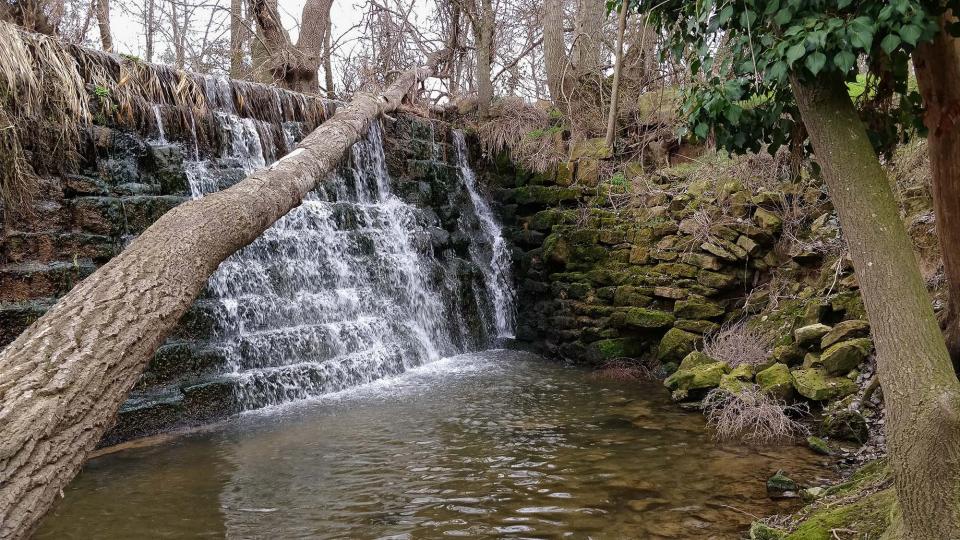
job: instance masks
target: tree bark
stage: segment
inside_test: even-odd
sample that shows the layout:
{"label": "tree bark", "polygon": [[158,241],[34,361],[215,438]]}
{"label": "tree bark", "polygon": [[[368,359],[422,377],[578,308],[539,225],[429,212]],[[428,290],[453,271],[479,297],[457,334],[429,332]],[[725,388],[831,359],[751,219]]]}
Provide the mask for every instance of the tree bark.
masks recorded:
{"label": "tree bark", "polygon": [[601,76],[602,55],[601,36],[606,15],[605,0],[580,0],[576,14],[576,30],[573,47],[571,52],[572,62],[575,67],[578,77],[597,77]]}
{"label": "tree bark", "polygon": [[476,63],[476,72],[478,96],[478,107],[481,118],[487,118],[493,97],[493,85],[491,72],[492,68],[494,37],[494,14],[491,0],[480,0],[480,9],[477,15],[479,19],[479,27],[474,29],[477,42]]}
{"label": "tree bark", "polygon": [[919,45],[913,54],[914,66],[926,111],[924,121],[929,132],[927,137],[932,179],[932,191],[938,237],[947,285],[947,306],[940,323],[955,367],[960,367],[960,124],[960,41],[945,31],[946,25],[955,21],[955,17],[948,13],[943,18],[941,31],[933,41]]}
{"label": "tree bark", "polygon": [[251,0],[251,6],[270,57],[269,67],[274,79],[286,88],[303,93],[315,94],[319,92],[319,71],[322,61],[326,33],[330,25],[330,11],[333,0],[307,0],[304,6],[301,19],[300,32],[297,44],[293,45],[280,20],[274,0]]}
{"label": "tree bark", "polygon": [[878,368],[886,405],[886,435],[899,508],[898,516],[886,537],[899,539],[926,540],[960,537],[960,385],[954,372],[909,240],[888,181],[840,77],[828,75],[809,81],[793,77],[791,81],[796,100],[847,240],[874,337],[878,355]]}
{"label": "tree bark", "polygon": [[548,90],[551,98],[558,107],[567,102],[567,94],[565,82],[567,78],[568,61],[564,37],[563,20],[563,0],[545,0],[543,18],[543,37],[544,59]]}
{"label": "tree bark", "polygon": [[244,45],[246,31],[243,17],[242,0],[230,0],[230,74],[231,78],[242,78],[244,75]]}
{"label": "tree bark", "polygon": [[612,148],[614,143],[616,130],[621,75],[623,55],[623,47],[627,16],[630,3],[627,1],[623,1],[620,10],[618,22],[618,33],[616,46],[614,74],[609,111],[605,141],[607,147]]}
{"label": "tree bark", "polygon": [[97,18],[102,47],[105,52],[113,52],[113,43],[110,25],[109,0],[97,0]]}
{"label": "tree bark", "polygon": [[332,22],[331,17],[327,16],[327,21],[323,51],[323,62],[325,77],[326,94],[328,99],[336,99],[336,92],[332,64]]}
{"label": "tree bark", "polygon": [[420,81],[433,74],[432,66],[406,71],[381,95],[360,95],[314,131],[289,155],[228,189],[183,204],[167,212],[118,255],[78,285],[0,354],[0,539],[19,539],[28,536],[78,470],[115,418],[119,407],[160,345],[192,303],[220,262],[258,237],[267,228],[297,205],[337,164],[377,116],[395,110]]}
{"label": "tree bark", "polygon": [[145,56],[144,60],[148,63],[152,63],[154,54],[154,39],[156,23],[155,14],[155,0],[147,0],[144,12],[144,16],[145,22],[144,26],[145,34]]}

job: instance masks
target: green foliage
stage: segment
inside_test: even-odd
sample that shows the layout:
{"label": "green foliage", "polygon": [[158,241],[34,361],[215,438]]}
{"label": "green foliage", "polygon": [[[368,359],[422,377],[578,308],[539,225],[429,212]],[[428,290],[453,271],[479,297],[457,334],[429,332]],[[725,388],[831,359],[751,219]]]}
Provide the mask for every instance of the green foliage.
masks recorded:
{"label": "green foliage", "polygon": [[[919,121],[920,96],[909,84],[909,56],[919,44],[931,40],[939,30],[938,19],[945,8],[960,9],[960,0],[871,0],[854,2],[850,0],[646,0],[634,4],[637,10],[644,11],[668,34],[667,54],[671,54],[688,67],[696,83],[685,91],[681,112],[690,135],[703,140],[712,132],[719,146],[735,152],[756,151],[766,144],[773,153],[783,144],[801,143],[802,131],[790,88],[791,77],[809,80],[824,77],[837,77],[854,84],[862,77],[864,88],[858,94],[872,96],[867,86],[883,84],[892,91],[892,105],[882,107],[882,123],[873,115],[868,123],[877,147],[890,147],[889,139],[903,137],[906,130],[922,128]],[[857,60],[862,59],[871,72],[864,77]],[[621,6],[620,0],[610,0],[613,8]],[[960,31],[960,25],[953,25],[950,31]]]}

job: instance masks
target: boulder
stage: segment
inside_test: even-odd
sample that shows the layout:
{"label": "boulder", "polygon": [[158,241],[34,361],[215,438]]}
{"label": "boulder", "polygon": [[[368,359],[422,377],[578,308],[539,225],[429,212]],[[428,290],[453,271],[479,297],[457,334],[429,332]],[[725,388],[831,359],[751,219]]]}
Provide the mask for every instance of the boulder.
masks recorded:
{"label": "boulder", "polygon": [[718,361],[699,351],[693,351],[685,356],[681,362],[678,369],[685,370],[689,370],[701,365],[713,364]]}
{"label": "boulder", "polygon": [[782,345],[775,347],[771,358],[776,362],[782,363],[790,366],[799,365],[803,362],[804,356],[803,350],[795,344],[791,344],[787,345]]}
{"label": "boulder", "polygon": [[670,326],[674,323],[675,319],[674,315],[663,311],[636,307],[626,311],[623,321],[623,325],[627,327],[646,329],[659,328]]}
{"label": "boulder", "polygon": [[827,442],[822,439],[818,437],[812,436],[808,436],[807,441],[808,447],[815,452],[819,454],[826,455],[831,455],[832,452]]}
{"label": "boulder", "polygon": [[779,233],[782,228],[783,223],[782,219],[773,213],[763,208],[757,208],[753,217],[758,226],[764,231],[772,235]]}
{"label": "boulder", "polygon": [[719,329],[719,324],[710,321],[685,319],[677,319],[674,324],[674,327],[691,332],[702,334],[713,332]]}
{"label": "boulder", "polygon": [[800,346],[807,348],[813,345],[818,345],[822,338],[831,331],[831,327],[820,323],[816,323],[798,328],[794,331],[795,342]]}
{"label": "boulder", "polygon": [[873,342],[868,338],[859,338],[851,340],[839,342],[831,346],[821,354],[820,361],[823,367],[829,374],[834,375],[845,374],[856,367],[867,358],[873,348]]}
{"label": "boulder", "polygon": [[678,361],[684,358],[693,351],[702,338],[700,335],[675,328],[670,328],[662,338],[658,347],[657,358],[660,362]]}
{"label": "boulder", "polygon": [[678,318],[689,319],[708,319],[718,317],[725,313],[725,309],[721,306],[702,297],[694,295],[690,295],[687,299],[676,301],[674,308],[674,313]]}
{"label": "boulder", "polygon": [[645,350],[645,343],[640,340],[632,338],[615,338],[600,340],[590,344],[589,348],[596,352],[600,358],[609,360],[610,359],[640,356]]}
{"label": "boulder", "polygon": [[818,401],[837,399],[854,393],[858,390],[855,382],[849,379],[841,377],[830,377],[825,370],[817,368],[796,370],[791,373],[794,387],[799,394],[811,400]]}
{"label": "boulder", "polygon": [[721,376],[719,388],[733,394],[738,394],[747,390],[752,387],[751,383],[743,380],[730,374],[725,374]]}
{"label": "boulder", "polygon": [[673,392],[680,391],[688,392],[692,390],[700,390],[714,388],[719,386],[722,378],[729,370],[728,364],[721,362],[714,362],[709,364],[698,365],[689,369],[679,369],[664,381],[664,385]]}
{"label": "boulder", "polygon": [[743,381],[752,381],[754,377],[754,370],[752,366],[748,364],[740,364],[732,369],[729,375]]}
{"label": "boulder", "polygon": [[768,496],[775,499],[782,498],[793,498],[797,497],[798,486],[796,482],[784,474],[782,469],[769,478],[766,485]]}
{"label": "boulder", "polygon": [[856,442],[861,444],[867,442],[869,435],[869,431],[865,418],[857,411],[846,409],[842,409],[826,415],[821,423],[820,430],[821,435],[836,439]]}
{"label": "boulder", "polygon": [[756,379],[757,383],[762,391],[772,396],[782,399],[787,399],[793,394],[794,386],[790,371],[787,365],[782,363],[777,363],[772,366],[756,374]]}
{"label": "boulder", "polygon": [[867,337],[869,335],[870,325],[866,320],[854,319],[841,322],[834,326],[827,334],[822,337],[820,345],[821,349],[825,350],[836,343],[857,338]]}
{"label": "boulder", "polygon": [[572,145],[570,152],[570,160],[573,161],[583,158],[604,159],[609,159],[613,155],[611,147],[606,144],[604,138],[591,138],[578,141]]}

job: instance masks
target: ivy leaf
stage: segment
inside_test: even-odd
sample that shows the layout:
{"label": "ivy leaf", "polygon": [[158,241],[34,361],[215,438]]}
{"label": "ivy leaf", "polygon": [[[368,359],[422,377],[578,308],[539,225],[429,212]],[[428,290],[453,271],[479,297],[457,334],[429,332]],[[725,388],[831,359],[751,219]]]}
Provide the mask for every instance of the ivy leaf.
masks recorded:
{"label": "ivy leaf", "polygon": [[838,0],[838,9],[842,9],[846,7],[851,4],[852,0]]}
{"label": "ivy leaf", "polygon": [[922,33],[921,28],[913,24],[909,24],[900,28],[899,33],[903,40],[913,46],[916,45]]}
{"label": "ivy leaf", "polygon": [[718,24],[722,25],[731,19],[734,9],[732,5],[728,5],[721,10],[716,19]]}
{"label": "ivy leaf", "polygon": [[901,39],[896,35],[892,34],[888,34],[881,42],[880,47],[888,54],[892,53],[901,43]]}
{"label": "ivy leaf", "polygon": [[694,134],[701,139],[706,139],[709,132],[709,126],[705,123],[698,123],[694,130]]}
{"label": "ivy leaf", "polygon": [[855,65],[856,59],[855,55],[851,52],[847,50],[842,50],[835,55],[833,59],[834,63],[841,72],[846,73]]}
{"label": "ivy leaf", "polygon": [[725,117],[731,125],[736,126],[738,125],[742,114],[742,109],[738,105],[732,104],[725,110]]}
{"label": "ivy leaf", "polygon": [[788,67],[786,63],[782,61],[778,61],[771,66],[769,73],[772,78],[778,81],[782,81],[786,75]]}
{"label": "ivy leaf", "polygon": [[803,44],[795,44],[789,48],[786,52],[786,59],[789,65],[791,66],[800,58],[804,55],[806,51]]}
{"label": "ivy leaf", "polygon": [[792,19],[792,11],[788,8],[783,8],[777,12],[774,18],[774,22],[778,25],[783,26]]}
{"label": "ivy leaf", "polygon": [[826,62],[826,55],[819,51],[816,51],[807,57],[805,63],[807,67],[813,75],[817,75],[823,68]]}

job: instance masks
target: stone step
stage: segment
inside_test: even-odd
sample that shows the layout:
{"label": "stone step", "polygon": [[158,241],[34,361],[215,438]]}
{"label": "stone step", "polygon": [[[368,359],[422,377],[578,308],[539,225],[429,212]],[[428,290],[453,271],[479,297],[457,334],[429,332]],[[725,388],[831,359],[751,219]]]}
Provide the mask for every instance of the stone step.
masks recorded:
{"label": "stone step", "polygon": [[47,263],[32,262],[0,264],[0,302],[21,302],[44,297],[58,297],[63,295],[86,277],[94,272],[98,266],[88,259],[77,259],[73,261],[58,261]]}
{"label": "stone step", "polygon": [[49,297],[17,302],[0,302],[0,348],[4,347],[11,342],[31,324],[45,313],[56,302],[56,298]]}
{"label": "stone step", "polygon": [[8,263],[23,263],[30,262],[49,263],[59,260],[72,260],[74,256],[85,260],[87,258],[101,265],[120,252],[122,245],[117,239],[108,236],[74,232],[51,232],[9,232],[4,239],[3,244]]}

